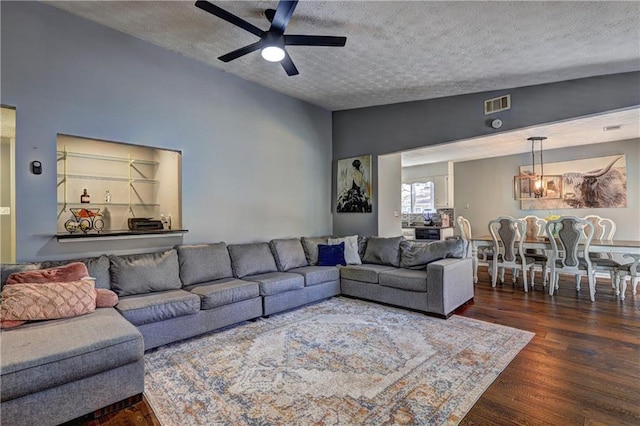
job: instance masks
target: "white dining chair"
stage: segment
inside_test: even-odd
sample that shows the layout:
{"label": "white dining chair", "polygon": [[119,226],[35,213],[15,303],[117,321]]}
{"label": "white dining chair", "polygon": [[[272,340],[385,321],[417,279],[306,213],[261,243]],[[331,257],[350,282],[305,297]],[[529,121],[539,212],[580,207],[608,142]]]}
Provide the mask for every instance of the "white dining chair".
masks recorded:
{"label": "white dining chair", "polygon": [[[484,247],[478,248],[472,238],[471,225],[468,219],[467,219],[462,216],[458,216],[456,220],[457,225],[460,232],[461,238],[467,244],[468,252],[468,256],[472,259],[474,283],[477,283],[478,279],[477,270],[478,272],[478,266],[487,266],[489,274],[491,275],[491,263],[493,256],[493,250],[489,247]],[[500,272],[502,279],[504,279],[504,271],[502,268]]]}
{"label": "white dining chair", "polygon": [[[616,277],[617,269],[622,265],[616,261],[611,253],[589,253],[596,274],[599,272],[607,273],[610,278],[612,287],[618,296],[620,291]],[[596,215],[588,215],[583,218],[593,223],[594,229],[594,239],[612,241],[616,230],[616,225],[613,220]],[[597,275],[595,279],[597,283]]]}
{"label": "white dining chair", "polygon": [[[548,261],[548,255],[544,249],[525,249],[525,256],[533,258],[535,262],[533,268],[541,271],[543,282],[543,287],[546,286],[549,272]],[[526,229],[526,237],[528,238],[545,237],[545,231],[546,219],[538,217],[534,215],[528,215],[521,219],[525,221]],[[531,275],[531,288],[533,288],[535,284],[535,271]]]}
{"label": "white dining chair", "polygon": [[640,255],[632,254],[624,254],[622,258],[628,258],[632,259],[632,263],[623,264],[618,267],[616,274],[616,287],[621,288],[620,293],[620,299],[625,301],[625,294],[628,280],[632,280],[632,293],[637,295],[637,287],[640,282]]}
{"label": "white dining chair", "polygon": [[[523,220],[517,219],[510,216],[501,216],[496,219],[490,221],[488,226],[493,242],[493,247],[494,255],[492,261],[492,287],[496,287],[498,274],[498,268],[517,270],[522,270],[524,291],[528,293],[528,274],[531,270],[534,263],[534,259],[525,256],[523,248],[524,238],[522,238],[526,232],[526,226]],[[515,283],[517,275],[514,271],[513,276],[513,282]]]}
{"label": "white dining chair", "polygon": [[553,295],[558,286],[560,273],[576,275],[576,290],[580,291],[579,284],[579,278],[586,274],[589,284],[590,300],[595,302],[595,282],[594,269],[589,254],[589,247],[594,234],[594,226],[590,221],[573,216],[564,216],[558,219],[548,221],[545,228],[547,236],[551,243],[552,250],[550,262],[550,270],[551,282],[549,286],[549,295]]}
{"label": "white dining chair", "polygon": [[598,215],[587,215],[583,218],[589,221],[593,224],[594,228],[594,239],[607,240],[612,240],[616,231],[616,223],[612,220],[608,218],[604,218]]}

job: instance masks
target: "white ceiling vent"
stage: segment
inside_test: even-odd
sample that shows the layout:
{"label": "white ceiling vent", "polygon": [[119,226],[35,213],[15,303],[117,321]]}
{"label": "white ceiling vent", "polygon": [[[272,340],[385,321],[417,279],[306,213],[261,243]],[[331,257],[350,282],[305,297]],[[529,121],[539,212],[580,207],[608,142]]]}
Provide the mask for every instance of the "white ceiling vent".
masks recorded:
{"label": "white ceiling vent", "polygon": [[487,100],[484,101],[484,115],[490,114],[501,111],[507,110],[511,108],[510,95],[508,94],[500,97]]}

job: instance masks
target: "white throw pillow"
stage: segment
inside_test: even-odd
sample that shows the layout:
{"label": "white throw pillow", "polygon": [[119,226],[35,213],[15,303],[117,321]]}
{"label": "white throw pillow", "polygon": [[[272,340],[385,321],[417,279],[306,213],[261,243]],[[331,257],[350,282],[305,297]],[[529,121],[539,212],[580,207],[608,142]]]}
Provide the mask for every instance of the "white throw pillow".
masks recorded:
{"label": "white throw pillow", "polygon": [[345,251],[344,256],[347,264],[361,264],[362,262],[358,250],[358,235],[349,236],[342,238],[338,238],[334,239],[330,238],[328,240],[328,245],[337,245],[343,242],[345,243]]}

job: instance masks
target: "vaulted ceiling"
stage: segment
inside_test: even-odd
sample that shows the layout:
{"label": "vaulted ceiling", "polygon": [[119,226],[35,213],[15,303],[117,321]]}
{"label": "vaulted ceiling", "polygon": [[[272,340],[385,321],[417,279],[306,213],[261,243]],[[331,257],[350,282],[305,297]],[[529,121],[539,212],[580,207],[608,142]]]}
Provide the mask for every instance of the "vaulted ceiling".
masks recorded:
{"label": "vaulted ceiling", "polygon": [[[195,1],[53,1],[48,4],[184,55],[274,90],[318,105],[332,111],[440,97],[640,70],[640,2],[631,2],[435,1],[300,1],[285,33],[347,36],[347,42],[344,48],[293,46],[287,48],[301,74],[289,78],[279,64],[266,62],[257,51],[228,63],[217,60],[219,56],[256,41],[257,37],[194,6]],[[270,26],[263,11],[277,7],[278,1],[214,1],[213,3],[258,27],[266,30]]]}
{"label": "vaulted ceiling", "polygon": [[[346,47],[322,47],[288,46],[288,51],[301,74],[289,78],[279,64],[267,62],[256,51],[228,63],[221,62],[217,57],[257,41],[257,37],[196,7],[193,1],[46,1],[50,5],[178,53],[271,89],[306,101],[332,111],[427,99],[640,70],[640,2],[514,1],[299,1],[285,34],[301,34],[347,36]],[[556,148],[640,137],[640,108],[601,116],[552,124],[460,142],[459,149],[451,150],[449,145],[434,146],[403,153],[403,164],[411,165],[448,160],[460,161],[526,152],[530,148],[524,141],[533,134],[550,138],[545,147]],[[212,1],[218,6],[264,30],[270,26],[264,10],[277,7],[278,1]],[[602,127],[622,124],[618,132],[603,132]]]}

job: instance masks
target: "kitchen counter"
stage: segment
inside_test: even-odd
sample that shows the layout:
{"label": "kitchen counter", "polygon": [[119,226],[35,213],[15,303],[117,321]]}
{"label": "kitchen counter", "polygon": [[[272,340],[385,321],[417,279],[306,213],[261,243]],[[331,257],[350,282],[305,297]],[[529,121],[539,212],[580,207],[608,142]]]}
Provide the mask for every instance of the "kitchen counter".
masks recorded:
{"label": "kitchen counter", "polygon": [[402,232],[405,238],[420,240],[443,240],[453,236],[454,229],[451,226],[447,227],[437,226],[414,225],[410,226],[406,226],[402,228]]}

